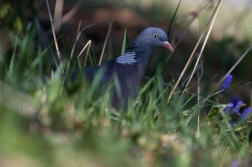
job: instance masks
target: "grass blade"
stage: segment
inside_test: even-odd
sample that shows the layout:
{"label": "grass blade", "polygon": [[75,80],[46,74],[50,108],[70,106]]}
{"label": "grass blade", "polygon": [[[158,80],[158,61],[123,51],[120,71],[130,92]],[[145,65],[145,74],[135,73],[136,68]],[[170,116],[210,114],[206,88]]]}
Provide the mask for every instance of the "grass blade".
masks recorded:
{"label": "grass blade", "polygon": [[121,55],[125,52],[126,48],[126,40],[127,32],[127,28],[125,25],[124,36],[122,45],[121,54]]}

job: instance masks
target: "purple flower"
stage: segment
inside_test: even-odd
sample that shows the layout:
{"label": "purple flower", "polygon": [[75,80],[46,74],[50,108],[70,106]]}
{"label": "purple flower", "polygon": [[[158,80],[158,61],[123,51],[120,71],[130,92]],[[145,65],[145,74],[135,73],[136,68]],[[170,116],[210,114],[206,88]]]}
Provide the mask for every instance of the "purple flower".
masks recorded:
{"label": "purple flower", "polygon": [[225,93],[226,91],[229,87],[233,77],[230,73],[225,79],[223,82],[222,86],[221,87],[222,93]]}
{"label": "purple flower", "polygon": [[240,109],[243,104],[242,100],[241,102],[240,100],[233,109],[234,113],[238,113]]}
{"label": "purple flower", "polygon": [[229,113],[232,109],[234,105],[233,103],[229,103],[226,108],[225,107],[223,111],[226,113]]}
{"label": "purple flower", "polygon": [[239,98],[235,96],[234,96],[231,101],[234,105],[235,107],[236,105],[239,100]]}
{"label": "purple flower", "polygon": [[248,114],[251,112],[251,108],[249,107],[245,109],[241,116],[241,118],[247,119],[248,118]]}
{"label": "purple flower", "polygon": [[236,123],[236,122],[232,120],[230,123],[232,124],[230,125],[235,125]]}

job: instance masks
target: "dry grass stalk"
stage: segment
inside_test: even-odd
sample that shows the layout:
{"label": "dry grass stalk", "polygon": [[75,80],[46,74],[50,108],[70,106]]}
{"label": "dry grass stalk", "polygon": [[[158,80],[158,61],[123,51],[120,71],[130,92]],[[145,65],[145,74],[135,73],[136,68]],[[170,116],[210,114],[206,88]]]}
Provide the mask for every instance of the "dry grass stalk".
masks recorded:
{"label": "dry grass stalk", "polygon": [[54,24],[55,32],[58,32],[60,28],[61,24],[62,13],[64,4],[64,0],[56,0],[55,8],[54,13]]}
{"label": "dry grass stalk", "polygon": [[58,58],[59,62],[61,62],[61,53],[60,53],[57,41],[54,27],[53,22],[52,16],[51,13],[49,4],[48,0],[46,0],[46,2],[48,10],[50,20],[52,29],[53,36],[55,45]]}
{"label": "dry grass stalk", "polygon": [[[218,12],[217,12],[219,8],[221,3],[224,0],[221,0],[216,7],[213,13],[208,22],[199,39],[195,47],[186,64],[182,72],[181,73],[181,74],[175,85],[172,89],[168,97],[167,102],[168,104],[170,101],[172,96],[180,81],[185,73],[185,72],[189,66],[190,63],[192,59],[194,54],[195,54],[196,50],[198,47],[205,33],[208,26],[213,19],[213,24],[214,22],[213,18],[216,17]],[[200,55],[195,66],[195,68],[198,63],[199,58],[200,59]],[[181,97],[183,93],[184,92],[182,92]],[[193,76],[193,73],[192,74]]]}
{"label": "dry grass stalk", "polygon": [[[73,56],[73,52],[74,53],[77,40],[77,38],[75,38],[75,39],[71,52],[70,56],[70,60],[68,61],[67,70],[68,71],[70,64],[70,62]],[[78,27],[77,33],[76,36],[77,37],[80,31],[81,23],[81,22],[80,20]]]}
{"label": "dry grass stalk", "polygon": [[109,29],[106,37],[102,51],[98,65],[100,65],[102,61],[105,49],[109,35],[111,30],[114,18],[111,20],[111,21]]}
{"label": "dry grass stalk", "polygon": [[83,1],[84,0],[79,0],[71,10],[63,16],[61,20],[61,24],[65,24],[69,20],[75,15],[81,6]]}
{"label": "dry grass stalk", "polygon": [[87,50],[85,57],[84,63],[84,67],[85,69],[88,55],[92,41],[90,40],[89,40],[79,54],[78,57],[79,58],[86,48],[87,47],[88,47]]}
{"label": "dry grass stalk", "polygon": [[214,13],[213,19],[211,19],[212,21],[209,29],[205,39],[199,55],[196,62],[192,73],[186,85],[187,88],[195,72],[197,66],[201,57],[205,47],[211,31],[214,23],[215,23],[216,18],[219,11],[221,5],[223,1],[224,0],[219,1],[219,2]]}
{"label": "dry grass stalk", "polygon": [[203,104],[207,101],[208,101],[208,100],[217,89],[225,79],[237,66],[244,58],[252,48],[252,44],[244,53],[239,59],[232,67],[220,81],[219,81],[211,92],[209,96],[208,97],[204,99]]}
{"label": "dry grass stalk", "polygon": [[[208,3],[203,6],[203,7],[190,12],[183,15],[179,18],[178,19],[175,24],[177,25],[178,24],[186,17],[184,16],[188,16],[192,15],[193,17],[188,25],[180,38],[173,48],[174,48],[174,51],[180,43],[183,38],[184,37],[186,33],[189,29],[190,26],[193,22],[198,16],[211,2],[210,0]],[[169,59],[172,54],[173,53],[170,53],[166,60],[167,63]]]}

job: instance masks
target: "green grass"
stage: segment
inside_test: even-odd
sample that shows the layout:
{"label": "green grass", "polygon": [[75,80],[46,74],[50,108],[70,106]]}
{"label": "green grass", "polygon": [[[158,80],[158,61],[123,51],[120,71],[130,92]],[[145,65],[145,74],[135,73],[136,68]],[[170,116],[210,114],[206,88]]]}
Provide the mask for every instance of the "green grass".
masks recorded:
{"label": "green grass", "polygon": [[[109,92],[103,95],[97,94],[95,85],[88,89],[86,84],[80,81],[71,86],[62,88],[62,75],[57,75],[46,84],[42,80],[49,67],[43,57],[44,51],[39,49],[35,51],[32,46],[33,33],[28,33],[21,39],[17,35],[10,54],[3,52],[1,56],[1,100],[0,104],[1,110],[0,115],[0,162],[11,163],[17,159],[16,163],[24,165],[28,162],[32,166],[89,166],[93,165],[102,166],[152,166],[229,166],[232,160],[243,159],[249,156],[249,144],[245,136],[249,133],[248,123],[242,122],[234,126],[230,125],[228,116],[223,113],[224,119],[218,119],[222,112],[223,105],[207,105],[195,101],[190,94],[184,94],[182,98],[178,98],[178,89],[173,96],[170,104],[165,103],[172,86],[163,87],[162,77],[158,74],[142,86],[140,93],[136,100],[140,101],[135,106],[129,103],[129,109],[125,112],[114,113],[109,106]],[[196,136],[198,115],[201,115],[199,124],[200,136]],[[205,117],[209,107],[214,111],[211,117]]]}

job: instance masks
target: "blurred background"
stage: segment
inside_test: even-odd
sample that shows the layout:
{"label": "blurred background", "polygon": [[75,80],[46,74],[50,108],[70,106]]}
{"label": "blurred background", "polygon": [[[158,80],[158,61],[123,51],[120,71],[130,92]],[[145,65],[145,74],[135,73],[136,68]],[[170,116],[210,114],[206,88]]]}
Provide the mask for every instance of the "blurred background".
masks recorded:
{"label": "blurred background", "polygon": [[[81,29],[96,22],[98,24],[84,30],[77,45],[77,53],[81,50],[88,40],[92,40],[91,53],[98,61],[101,53],[111,20],[113,19],[112,28],[107,45],[103,62],[120,55],[121,51],[125,28],[127,29],[127,44],[133,40],[137,34],[147,27],[152,26],[160,27],[168,32],[169,28],[174,29],[172,37],[169,40],[174,47],[177,44],[180,38],[182,39],[175,51],[169,59],[164,75],[165,81],[176,81],[179,76],[214,10],[219,1],[217,0],[182,0],[179,6],[179,0],[126,0],[122,1],[112,0],[57,0],[50,0],[49,4],[53,17],[61,53],[65,58],[69,58],[70,53],[69,51],[73,45],[80,20],[81,22]],[[211,83],[216,84],[226,73],[251,44],[252,36],[251,24],[252,24],[251,10],[252,0],[239,1],[233,0],[225,0],[222,5],[218,14],[202,57],[203,65],[203,81],[208,81],[218,74]],[[26,32],[28,26],[35,25],[37,33],[42,34],[42,39],[44,49],[52,45],[53,41],[49,16],[45,0],[34,0],[14,1],[1,0],[0,12],[1,24],[1,50],[8,51],[13,43],[8,37],[6,32],[10,31],[22,37]],[[252,79],[250,66],[252,63],[252,53],[249,53],[233,72],[234,78],[233,84],[246,82]],[[230,92],[235,95],[240,96],[248,100],[250,93],[250,89],[251,85],[243,85]],[[163,50],[162,49],[155,51],[149,70],[150,74],[155,68],[158,57]],[[178,9],[174,21],[172,19],[178,6]],[[202,42],[197,51],[198,54],[201,48]],[[189,75],[191,70],[189,69],[185,78]],[[61,29],[57,29],[57,25],[61,25]],[[52,57],[51,53],[46,57]],[[195,60],[190,67],[192,69]],[[170,54],[165,53],[166,57]],[[36,39],[35,40],[34,45],[36,45]]]}
{"label": "blurred background", "polygon": [[[156,114],[156,108],[150,109],[154,113],[143,115],[145,119],[124,119],[118,121],[110,118],[107,109],[96,112],[96,105],[89,107],[89,103],[85,104],[86,96],[79,96],[83,90],[73,94],[59,94],[62,85],[62,80],[54,80],[45,86],[40,77],[49,74],[56,67],[54,59],[58,60],[53,40],[50,18],[45,0],[0,0],[0,56],[0,92],[0,166],[24,166],[28,167],[41,166],[39,161],[46,162],[47,166],[93,166],[118,166],[122,164],[126,166],[137,166],[144,160],[138,157],[142,152],[148,163],[156,158],[162,166],[172,166],[175,161],[178,166],[188,166],[191,160],[191,166],[230,166],[231,159],[224,159],[232,151],[238,154],[237,158],[250,155],[250,146],[246,145],[246,150],[242,152],[237,151],[240,145],[235,145],[229,131],[223,126],[224,122],[219,123],[223,127],[220,134],[216,135],[216,123],[210,125],[208,120],[201,125],[202,132],[207,134],[196,140],[193,135],[196,124],[196,117],[189,121],[181,120],[193,125],[180,129],[180,120],[176,124],[176,113],[164,105],[157,109],[163,109],[168,122],[172,123],[164,126],[162,121],[158,121],[157,128],[152,114]],[[164,64],[163,77],[165,82],[172,84],[176,82],[214,11],[219,0],[105,0],[48,0],[59,47],[64,63],[68,62],[75,39],[79,23],[81,22],[81,29],[85,28],[80,36],[74,56],[77,56],[88,41],[92,41],[87,67],[97,65],[112,21],[112,27],[104,54],[103,62],[121,54],[124,36],[126,29],[126,46],[143,30],[150,26],[160,27],[168,33],[170,44],[178,46],[172,54],[161,48],[154,51],[146,76],[151,77],[160,65]],[[222,4],[214,24],[200,63],[202,75],[201,83],[202,89],[202,96],[208,96],[210,88],[216,84],[230,69],[250,46],[252,42],[252,15],[251,10],[252,0],[225,0]],[[229,89],[219,103],[227,104],[235,95],[248,106],[251,105],[251,84],[243,84],[251,81],[252,54],[250,51],[232,73],[233,77],[232,85],[242,84],[241,86]],[[191,72],[195,63],[195,58],[182,79],[180,85],[185,81]],[[191,92],[197,92],[196,86],[197,75],[191,82]],[[192,107],[193,115],[197,116],[198,106]],[[9,111],[19,111],[20,107],[25,117]],[[195,55],[199,53],[203,44],[202,40]],[[177,109],[180,115],[180,104],[175,103]],[[27,152],[29,156],[24,155],[19,152]],[[103,109],[105,103],[101,106],[98,100],[99,107]],[[154,133],[150,140],[149,132]],[[86,156],[81,155],[83,149]],[[133,158],[127,157],[129,152]],[[156,128],[161,137],[155,132]],[[85,58],[83,52],[81,59]],[[141,110],[145,111],[145,105]],[[91,109],[90,112],[82,112]],[[166,136],[166,132],[172,133]],[[219,158],[223,160],[219,164]],[[232,159],[236,157],[231,154]],[[34,117],[29,117],[35,113]],[[216,163],[220,165],[210,165]]]}

